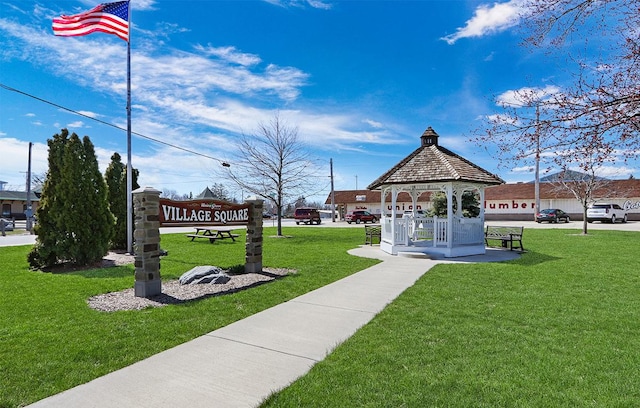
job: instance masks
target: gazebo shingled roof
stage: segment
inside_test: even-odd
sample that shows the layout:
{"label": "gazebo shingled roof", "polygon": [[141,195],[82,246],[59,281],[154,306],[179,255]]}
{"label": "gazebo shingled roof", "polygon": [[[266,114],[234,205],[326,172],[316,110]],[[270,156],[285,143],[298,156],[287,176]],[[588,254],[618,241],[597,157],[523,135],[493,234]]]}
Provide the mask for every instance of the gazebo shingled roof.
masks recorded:
{"label": "gazebo shingled roof", "polygon": [[421,146],[369,185],[367,189],[374,190],[384,185],[399,184],[416,184],[447,181],[464,181],[494,185],[504,184],[502,179],[443,147],[438,145],[438,134],[429,126],[421,137]]}

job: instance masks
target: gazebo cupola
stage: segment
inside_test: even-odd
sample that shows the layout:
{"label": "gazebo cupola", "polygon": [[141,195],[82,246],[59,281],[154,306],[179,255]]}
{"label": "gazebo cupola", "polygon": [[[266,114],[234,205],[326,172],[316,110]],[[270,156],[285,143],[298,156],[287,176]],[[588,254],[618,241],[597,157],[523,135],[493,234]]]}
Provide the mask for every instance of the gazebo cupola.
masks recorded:
{"label": "gazebo cupola", "polygon": [[[381,222],[382,228],[381,249],[395,255],[401,252],[417,252],[438,254],[449,257],[485,254],[484,235],[484,187],[493,185],[504,184],[503,180],[447,149],[439,145],[439,135],[429,126],[421,136],[421,146],[368,186],[369,190],[381,190]],[[430,217],[416,212],[406,213],[401,212],[396,204],[398,193],[407,192],[412,198],[412,208],[416,208],[418,197],[425,192],[443,192],[447,199],[447,214],[445,218],[434,216]],[[480,204],[480,211],[478,217],[464,217],[462,209],[462,194],[470,191],[478,196]]]}
{"label": "gazebo cupola", "polygon": [[424,132],[421,137],[421,145],[424,146],[432,146],[430,145],[438,146],[438,139],[439,135],[430,127],[428,127]]}

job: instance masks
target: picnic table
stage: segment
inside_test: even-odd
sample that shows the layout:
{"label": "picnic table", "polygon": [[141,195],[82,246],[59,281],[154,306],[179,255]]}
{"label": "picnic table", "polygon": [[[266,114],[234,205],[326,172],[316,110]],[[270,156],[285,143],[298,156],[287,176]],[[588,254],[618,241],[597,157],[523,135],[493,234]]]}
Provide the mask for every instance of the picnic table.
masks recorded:
{"label": "picnic table", "polygon": [[238,228],[219,226],[202,226],[198,227],[195,227],[195,234],[188,234],[187,237],[191,238],[191,241],[193,241],[197,238],[202,238],[209,239],[210,243],[214,243],[216,240],[229,239],[235,242],[235,238],[239,237],[239,234],[232,233]]}

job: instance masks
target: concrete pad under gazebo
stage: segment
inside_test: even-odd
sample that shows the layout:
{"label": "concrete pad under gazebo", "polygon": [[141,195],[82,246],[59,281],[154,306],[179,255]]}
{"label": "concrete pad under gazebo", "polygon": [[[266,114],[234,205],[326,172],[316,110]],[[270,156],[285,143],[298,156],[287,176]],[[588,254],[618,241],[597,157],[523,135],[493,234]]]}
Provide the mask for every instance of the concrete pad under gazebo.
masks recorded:
{"label": "concrete pad under gazebo", "polygon": [[[380,249],[394,255],[405,252],[432,254],[447,257],[454,257],[485,254],[484,227],[484,187],[505,183],[502,179],[439,145],[437,133],[429,126],[421,136],[421,146],[368,186],[368,190],[381,190],[381,236]],[[416,212],[409,214],[401,213],[396,205],[396,199],[401,191],[410,194],[414,210],[418,197],[425,192],[442,192],[446,194],[447,202],[447,217],[427,217]],[[462,197],[465,192],[473,192],[479,194],[480,210],[478,217],[464,217],[462,210]],[[385,203],[389,195],[391,200],[389,212]],[[457,204],[454,209],[454,196]]]}

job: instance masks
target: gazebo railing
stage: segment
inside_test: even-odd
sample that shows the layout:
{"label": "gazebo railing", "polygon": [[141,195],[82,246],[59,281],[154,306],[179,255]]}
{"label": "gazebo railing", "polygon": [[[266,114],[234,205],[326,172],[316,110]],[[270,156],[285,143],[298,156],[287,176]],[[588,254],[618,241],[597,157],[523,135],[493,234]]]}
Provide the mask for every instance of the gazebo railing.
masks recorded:
{"label": "gazebo railing", "polygon": [[[448,233],[448,219],[436,217],[413,217],[406,215],[402,218],[393,218],[386,216],[381,218],[382,228],[382,240],[400,245],[409,245],[411,241],[414,243],[421,242],[430,241],[433,246],[447,245],[449,240]],[[453,219],[452,231],[453,245],[457,245],[476,244],[484,242],[483,220],[479,218],[467,218],[454,216]],[[395,221],[395,228],[392,228],[393,221]]]}
{"label": "gazebo railing", "polygon": [[389,243],[393,243],[401,245],[409,245],[409,224],[407,219],[403,218],[395,219],[395,234],[392,226],[394,219],[388,216],[382,216],[381,221],[381,225],[382,229],[381,234],[381,240]]}
{"label": "gazebo railing", "polygon": [[432,240],[434,235],[434,226],[436,222],[434,218],[416,217],[417,218],[409,219],[409,223],[410,227],[409,234],[413,240]]}
{"label": "gazebo railing", "polygon": [[453,243],[459,245],[484,243],[484,229],[483,220],[480,218],[476,218],[454,217],[453,228]]}
{"label": "gazebo railing", "polygon": [[445,218],[440,218],[433,216],[435,217],[409,217],[407,218],[409,226],[409,235],[413,241],[433,241],[433,247],[447,243],[447,226],[448,220]]}

